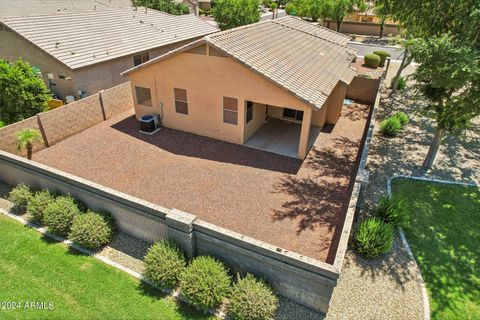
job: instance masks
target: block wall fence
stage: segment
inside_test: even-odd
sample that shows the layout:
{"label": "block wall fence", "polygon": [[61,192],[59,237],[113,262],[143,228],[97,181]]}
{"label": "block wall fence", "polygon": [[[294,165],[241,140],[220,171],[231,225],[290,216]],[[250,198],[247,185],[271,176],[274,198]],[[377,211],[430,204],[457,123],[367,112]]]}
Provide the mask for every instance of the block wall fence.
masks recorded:
{"label": "block wall fence", "polygon": [[[379,36],[381,27],[380,23],[360,22],[349,21],[345,21],[341,23],[340,31],[341,33],[361,35]],[[399,26],[394,24],[385,24],[384,29],[384,35],[395,35],[399,34]],[[335,21],[327,20],[322,23],[323,26],[335,31],[337,30],[337,25]]]}
{"label": "block wall fence", "polygon": [[[356,211],[363,191],[368,181],[368,173],[365,168],[369,145],[373,129],[375,113],[379,102],[379,83],[374,94],[375,104],[373,108],[365,135],[365,142],[340,238],[334,262],[330,264],[307,257],[214,225],[196,218],[194,214],[181,211],[174,208],[165,208],[61,171],[0,150],[0,180],[11,185],[25,183],[36,189],[45,188],[74,195],[92,209],[102,209],[110,211],[116,219],[119,230],[150,243],[162,239],[171,239],[183,248],[189,257],[200,255],[211,255],[225,262],[233,272],[248,272],[265,278],[271,284],[278,294],[295,302],[323,313],[327,313],[332,294],[340,275]],[[124,84],[81,102],[85,111],[91,115],[82,124],[85,128],[111,115],[121,112],[132,105],[127,102],[132,96],[123,90],[130,90],[129,84]],[[0,139],[21,128],[30,127],[43,123],[36,117],[7,127],[0,130]],[[46,131],[48,141],[58,141],[58,136],[65,137],[74,133],[77,129],[66,125],[64,129],[67,133],[54,134],[60,129],[49,127]],[[73,124],[76,116],[74,112],[65,112],[66,123]],[[103,100],[100,107],[96,101],[100,100],[99,95]],[[125,104],[115,104],[114,98]],[[104,112],[100,119],[98,108]],[[58,117],[56,113],[47,117]]]}
{"label": "block wall fence", "polygon": [[66,138],[84,130],[117,114],[127,110],[133,107],[133,99],[129,82],[120,85],[98,93],[56,109],[41,113],[35,116],[13,124],[0,128],[0,150],[9,152],[19,154],[16,145],[16,132],[25,129],[30,128],[39,130],[42,134],[42,141],[34,144],[33,148],[35,152],[55,144]]}

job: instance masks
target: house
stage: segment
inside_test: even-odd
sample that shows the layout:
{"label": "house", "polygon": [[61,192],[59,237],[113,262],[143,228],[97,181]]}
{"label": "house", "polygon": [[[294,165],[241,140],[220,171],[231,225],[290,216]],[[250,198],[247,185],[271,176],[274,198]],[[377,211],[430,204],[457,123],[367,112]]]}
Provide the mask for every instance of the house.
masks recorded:
{"label": "house", "polygon": [[12,61],[21,58],[29,62],[38,72],[55,95],[61,99],[65,99],[69,96],[80,98],[125,82],[120,73],[126,69],[133,67],[218,30],[209,24],[192,15],[175,16],[158,11],[140,7],[136,9],[132,7],[76,13],[66,13],[17,17],[0,17],[0,58]]}
{"label": "house", "polygon": [[341,112],[347,87],[355,75],[355,70],[349,66],[354,58],[354,52],[346,46],[350,38],[341,34],[293,17],[286,17],[278,19],[265,21],[212,34],[123,72],[129,77],[135,99],[135,111],[138,118],[148,114],[159,114],[163,126],[303,159],[306,155],[320,129],[326,124],[335,124]]}

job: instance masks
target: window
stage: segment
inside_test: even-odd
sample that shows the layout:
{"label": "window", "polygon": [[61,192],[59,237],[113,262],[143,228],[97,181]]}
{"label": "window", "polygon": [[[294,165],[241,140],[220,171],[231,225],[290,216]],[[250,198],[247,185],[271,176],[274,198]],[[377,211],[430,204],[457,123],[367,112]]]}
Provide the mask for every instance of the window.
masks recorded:
{"label": "window", "polygon": [[247,110],[246,119],[246,123],[248,123],[253,120],[253,106],[254,106],[252,101],[247,101]]}
{"label": "window", "polygon": [[284,118],[293,119],[298,121],[302,121],[303,117],[303,111],[286,108],[284,108],[283,111],[283,116]]}
{"label": "window", "polygon": [[149,59],[149,55],[148,53],[145,53],[141,54],[133,56],[134,64],[134,66],[137,66],[148,61]]}
{"label": "window", "polygon": [[228,124],[237,125],[238,121],[238,101],[236,98],[224,97],[223,98],[223,122]]}
{"label": "window", "polygon": [[149,88],[139,87],[140,86],[135,86],[135,92],[137,104],[140,105],[149,107],[153,107],[152,106],[151,92]]}
{"label": "window", "polygon": [[183,89],[174,88],[174,92],[175,106],[176,112],[179,113],[183,114],[188,115],[188,109],[187,94],[187,90]]}

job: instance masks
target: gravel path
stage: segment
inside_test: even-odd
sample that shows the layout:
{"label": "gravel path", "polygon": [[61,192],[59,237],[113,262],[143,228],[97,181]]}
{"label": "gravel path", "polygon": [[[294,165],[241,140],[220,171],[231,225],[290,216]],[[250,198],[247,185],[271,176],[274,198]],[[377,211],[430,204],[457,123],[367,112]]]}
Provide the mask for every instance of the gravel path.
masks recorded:
{"label": "gravel path", "polygon": [[[369,215],[373,206],[381,195],[386,193],[387,178],[395,174],[420,175],[435,178],[480,183],[480,170],[476,169],[480,163],[480,132],[469,131],[464,139],[449,137],[440,148],[433,170],[422,172],[420,168],[433,135],[434,125],[432,121],[412,112],[411,106],[415,106],[410,89],[403,93],[390,98],[384,91],[381,104],[377,114],[376,127],[370,150],[367,167],[370,172],[370,180],[366,193],[366,202],[359,219]],[[339,283],[334,292],[329,312],[326,319],[423,319],[423,306],[421,292],[418,282],[418,270],[408,255],[397,234],[391,253],[373,260],[365,260],[350,250],[347,254]],[[410,116],[410,122],[404,133],[398,138],[385,138],[379,135],[378,129],[379,122],[397,111],[404,111]],[[399,66],[393,63],[385,81],[390,84],[390,80]],[[413,72],[415,66],[410,66],[406,72]],[[480,120],[477,118],[475,127],[479,128]]]}

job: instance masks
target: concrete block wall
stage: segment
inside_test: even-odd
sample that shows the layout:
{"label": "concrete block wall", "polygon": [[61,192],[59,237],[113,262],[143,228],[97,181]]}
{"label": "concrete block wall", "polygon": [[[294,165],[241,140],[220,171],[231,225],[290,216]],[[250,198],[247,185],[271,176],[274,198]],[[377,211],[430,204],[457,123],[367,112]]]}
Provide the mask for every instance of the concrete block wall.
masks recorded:
{"label": "concrete block wall", "polygon": [[101,96],[105,115],[105,118],[108,119],[115,115],[132,108],[134,104],[133,99],[130,83],[126,81],[126,83],[113,87],[107,90],[100,91]]}
{"label": "concrete block wall", "polygon": [[104,119],[100,101],[100,94],[96,94],[47,112],[39,114],[40,121],[41,121],[48,145],[51,146],[64,139],[103,121]]}
{"label": "concrete block wall", "polygon": [[[16,140],[16,132],[26,129],[35,129],[39,130],[39,125],[38,121],[37,116],[35,116],[24,120],[11,124],[0,129],[0,150],[3,150],[12,153],[24,155],[25,151],[21,153],[18,152]],[[45,148],[45,145],[43,139],[33,145],[33,152],[39,151]]]}
{"label": "concrete block wall", "polygon": [[0,150],[6,151],[15,154],[24,155],[24,153],[19,153],[16,146],[16,133],[21,130],[29,128],[39,130],[42,134],[43,140],[34,145],[34,152],[39,151],[46,147],[52,146],[66,138],[84,130],[109,118],[127,110],[133,108],[133,100],[130,83],[128,82],[109,89],[59,108],[48,111],[16,123],[0,128]]}
{"label": "concrete block wall", "polygon": [[[349,21],[345,21],[341,23],[340,31],[341,33],[361,35],[379,36],[380,32],[381,25],[379,23],[359,22]],[[392,24],[385,24],[384,29],[384,35],[395,35],[399,34],[399,26]],[[335,31],[336,31],[337,27],[336,22],[329,20],[323,21],[323,26]]]}
{"label": "concrete block wall", "polygon": [[356,76],[352,81],[348,87],[347,86],[346,98],[351,99],[355,101],[364,102],[373,104],[376,99],[378,90],[380,85],[381,79],[370,79],[362,77]]}

